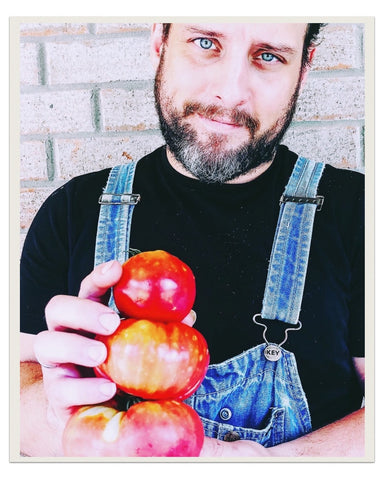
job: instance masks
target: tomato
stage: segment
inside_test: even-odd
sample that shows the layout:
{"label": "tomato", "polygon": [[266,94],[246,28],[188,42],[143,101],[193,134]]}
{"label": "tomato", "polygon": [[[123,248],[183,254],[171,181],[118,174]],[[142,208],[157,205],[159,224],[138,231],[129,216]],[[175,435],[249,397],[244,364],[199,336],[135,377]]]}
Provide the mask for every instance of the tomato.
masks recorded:
{"label": "tomato", "polygon": [[97,336],[96,339],[104,343],[107,348],[107,356],[105,361],[94,370],[98,376],[106,376],[116,383],[119,389],[132,395],[147,399],[185,399],[198,389],[206,373],[209,362],[209,354],[206,341],[201,333],[192,327],[179,322],[164,323],[149,320],[123,319],[115,332],[109,336]]}
{"label": "tomato", "polygon": [[65,428],[63,436],[63,448],[65,456],[78,457],[97,457],[101,456],[128,457],[182,457],[199,456],[203,444],[204,432],[201,421],[197,413],[189,406],[174,400],[146,401],[134,405],[126,411],[120,411],[104,405],[80,407],[70,418]]}
{"label": "tomato", "polygon": [[196,293],[195,278],[190,268],[178,258],[162,250],[155,250],[140,253],[128,259],[123,265],[123,272],[119,281],[113,288],[115,303],[122,316],[129,318],[146,319],[167,322],[183,320],[193,307]]}

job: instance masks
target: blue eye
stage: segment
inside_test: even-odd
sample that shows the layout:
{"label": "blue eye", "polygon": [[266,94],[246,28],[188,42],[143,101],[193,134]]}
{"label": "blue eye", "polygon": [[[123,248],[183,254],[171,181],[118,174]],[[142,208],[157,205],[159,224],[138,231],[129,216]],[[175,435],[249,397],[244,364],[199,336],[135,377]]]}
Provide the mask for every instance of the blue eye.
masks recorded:
{"label": "blue eye", "polygon": [[204,49],[208,49],[212,48],[213,44],[212,40],[211,40],[207,38],[199,38],[201,39],[197,39],[199,43],[199,46]]}
{"label": "blue eye", "polygon": [[260,55],[262,56],[261,57],[263,61],[267,62],[271,62],[277,58],[272,54],[270,53],[264,53]]}

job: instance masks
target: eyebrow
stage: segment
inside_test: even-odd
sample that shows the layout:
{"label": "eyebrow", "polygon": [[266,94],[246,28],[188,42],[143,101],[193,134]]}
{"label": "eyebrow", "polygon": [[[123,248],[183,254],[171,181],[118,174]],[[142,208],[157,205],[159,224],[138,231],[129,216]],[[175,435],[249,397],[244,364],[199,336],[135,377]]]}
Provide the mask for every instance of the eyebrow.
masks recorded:
{"label": "eyebrow", "polygon": [[[277,44],[279,43],[274,44],[266,42],[261,42],[253,41],[253,47],[257,47],[258,49],[265,50],[273,50],[273,51],[287,54],[292,55],[296,54],[298,50],[297,49],[284,44]],[[211,30],[207,30],[200,27],[186,26],[185,29],[189,32],[193,34],[198,34],[204,36],[210,37],[214,37],[219,39],[225,37],[225,34],[217,31]]]}
{"label": "eyebrow", "polygon": [[266,43],[262,42],[264,43],[256,43],[255,46],[262,50],[271,50],[276,52],[285,53],[292,55],[296,53],[297,53],[297,49],[291,47],[287,45],[281,44],[274,44]]}
{"label": "eyebrow", "polygon": [[199,28],[191,26],[186,26],[185,29],[191,33],[204,35],[205,36],[209,37],[224,38],[225,35],[219,32],[211,30],[207,30],[202,28]]}

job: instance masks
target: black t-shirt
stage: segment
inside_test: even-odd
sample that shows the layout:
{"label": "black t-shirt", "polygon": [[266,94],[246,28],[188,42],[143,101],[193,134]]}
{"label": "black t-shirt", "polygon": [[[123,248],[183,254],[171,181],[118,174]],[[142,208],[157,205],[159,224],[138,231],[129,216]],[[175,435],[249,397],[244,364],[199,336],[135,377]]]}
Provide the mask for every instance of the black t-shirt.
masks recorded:
{"label": "black t-shirt", "polygon": [[[163,249],[179,257],[191,267],[196,277],[197,293],[194,309],[197,313],[196,328],[202,332],[208,343],[212,363],[218,363],[263,342],[262,328],[253,323],[253,314],[261,312],[262,302],[270,254],[279,211],[279,199],[287,183],[297,156],[282,145],[273,163],[261,176],[246,184],[208,185],[179,174],[169,165],[163,146],[140,160],[136,170],[133,192],[141,194],[141,200],[134,210],[130,246],[141,251]],[[291,332],[284,347],[295,354],[302,383],[307,396],[314,429],[359,408],[361,401],[361,394],[352,363],[352,357],[364,357],[364,176],[356,172],[335,169],[327,164],[317,192],[325,197],[323,208],[316,214],[308,270],[300,319],[303,325],[301,331]],[[77,295],[81,281],[93,268],[95,240],[99,210],[98,199],[108,179],[108,169],[75,178],[54,192],[43,205],[32,223],[24,245],[21,262],[21,332],[36,333],[45,329],[44,308],[49,299],[56,294]],[[280,322],[270,321],[267,335],[269,341],[281,343],[285,326]]]}

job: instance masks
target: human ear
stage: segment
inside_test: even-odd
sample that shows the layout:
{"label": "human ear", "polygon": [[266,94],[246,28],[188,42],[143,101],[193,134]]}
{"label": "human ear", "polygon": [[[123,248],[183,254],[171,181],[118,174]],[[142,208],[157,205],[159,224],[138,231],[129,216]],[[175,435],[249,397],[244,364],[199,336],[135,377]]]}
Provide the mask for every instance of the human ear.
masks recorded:
{"label": "human ear", "polygon": [[160,60],[161,54],[163,46],[163,23],[154,23],[151,29],[150,50],[150,56],[153,67],[157,70]]}
{"label": "human ear", "polygon": [[312,64],[314,55],[316,49],[314,48],[310,48],[308,52],[308,58],[306,63],[303,67],[301,74],[301,80],[300,78],[301,87],[299,88],[303,89],[302,88],[306,82],[308,74]]}
{"label": "human ear", "polygon": [[311,65],[312,65],[313,59],[316,49],[317,48],[311,47],[309,50],[308,60],[308,64]]}

